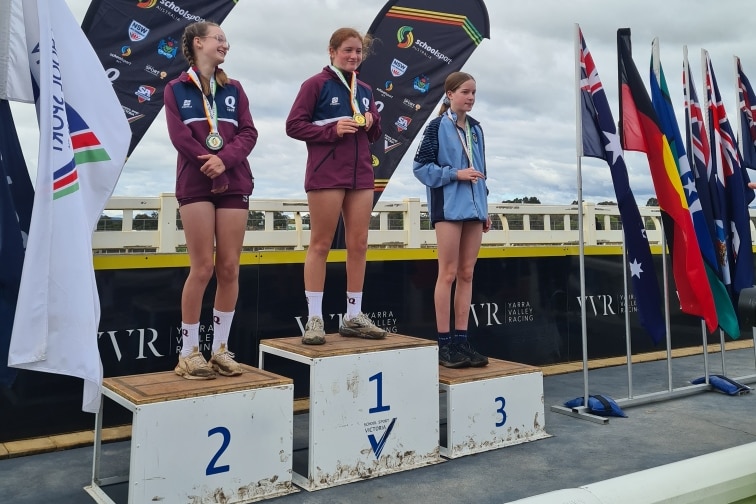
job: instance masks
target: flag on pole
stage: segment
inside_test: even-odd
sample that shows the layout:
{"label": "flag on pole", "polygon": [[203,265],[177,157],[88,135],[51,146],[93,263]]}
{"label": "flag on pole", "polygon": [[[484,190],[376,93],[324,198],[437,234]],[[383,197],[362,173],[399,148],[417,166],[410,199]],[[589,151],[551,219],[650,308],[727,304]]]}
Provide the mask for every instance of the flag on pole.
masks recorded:
{"label": "flag on pole", "polygon": [[752,169],[756,169],[756,123],[755,119],[756,113],[756,96],[751,85],[742,68],[740,58],[735,57],[738,80],[738,85],[740,116],[740,124],[741,132],[740,145],[742,152],[743,166]]}
{"label": "flag on pole", "polygon": [[371,146],[375,173],[374,204],[378,201],[402,158],[418,133],[443,96],[443,83],[447,75],[460,69],[485,38],[489,38],[489,19],[485,3],[481,0],[389,0],[375,17],[368,31],[376,40],[371,54],[358,69],[360,79],[371,86],[381,115],[381,125],[384,135]]}
{"label": "flag on pole", "polygon": [[716,257],[708,225],[705,218],[692,171],[673,108],[659,54],[659,40],[655,38],[652,45],[652,58],[650,74],[650,83],[652,103],[660,122],[661,130],[668,140],[685,194],[697,241],[701,254],[716,310],[718,324],[725,332],[734,338],[738,338],[740,332],[736,314],[730,298],[724,285],[716,275]]}
{"label": "flag on pole", "polygon": [[97,341],[100,308],[92,261],[92,233],[109,197],[113,191],[125,161],[131,135],[127,121],[110,83],[92,48],[65,3],[42,0],[23,0],[23,23],[11,26],[12,30],[25,32],[29,68],[13,67],[11,71],[31,73],[40,129],[40,146],[32,220],[10,346],[8,364],[13,367],[74,376],[84,379],[82,410],[90,412],[98,411],[101,393],[102,370]]}
{"label": "flag on pole", "polygon": [[733,302],[737,303],[740,291],[753,286],[754,269],[748,205],[754,198],[754,191],[747,187],[749,180],[746,170],[742,165],[740,153],[721,98],[710,57],[707,51],[701,50],[705,64],[706,94],[710,143],[712,150],[712,172],[714,176],[710,181],[714,191],[718,194],[724,232],[726,238]]}
{"label": "flag on pole", "polygon": [[0,328],[0,385],[10,386],[14,380],[17,371],[7,366],[9,348],[13,322],[31,217],[34,192],[22,153],[9,104],[6,100],[0,100],[0,266]]}
{"label": "flag on pole", "polygon": [[0,3],[0,99],[34,103],[34,97],[32,91],[30,75],[26,72],[10,71],[11,66],[19,68],[28,68],[28,59],[26,51],[26,42],[23,31],[12,30],[11,26],[23,25],[23,10],[22,3],[18,0],[7,0]]}
{"label": "flag on pole", "polygon": [[153,0],[135,1],[111,0],[91,0],[82,25],[82,29],[110,78],[132,131],[131,142],[128,153],[131,154],[163,107],[163,94],[165,85],[188,67],[182,55],[180,43],[184,29],[194,21],[210,21],[221,24],[239,0],[183,0],[179,1]]}
{"label": "flag on pole", "polygon": [[694,80],[691,73],[687,57],[687,48],[685,48],[683,79],[685,96],[686,144],[687,150],[692,153],[692,160],[691,169],[693,173],[700,204],[715,253],[716,262],[712,266],[720,278],[722,276],[719,258],[726,255],[719,252],[724,249],[724,241],[720,242],[717,236],[714,220],[714,206],[710,186],[708,181],[712,170],[710,146],[704,123],[703,114],[698,98]]}
{"label": "flag on pole", "polygon": [[699,244],[707,239],[711,242],[714,255],[713,259],[702,252],[707,273],[717,309],[720,326],[733,338],[739,337],[739,330],[734,333],[724,326],[722,316],[729,317],[723,313],[728,309],[723,306],[722,287],[728,293],[727,300],[737,318],[722,271],[730,267],[724,268],[724,261],[727,257],[725,240],[723,230],[717,227],[714,201],[719,201],[712,195],[709,180],[712,171],[711,152],[704,124],[703,115],[687,58],[687,48],[684,49],[683,79],[685,98],[686,144],[688,151],[692,153],[691,169],[705,226],[705,230],[695,228]]}
{"label": "flag on pole", "polygon": [[667,139],[661,130],[660,123],[639,73],[632,59],[629,29],[619,29],[617,33],[620,86],[620,118],[622,146],[627,150],[645,152],[648,158],[650,170],[661,212],[671,259],[673,274],[682,311],[703,318],[709,331],[713,332],[717,327],[716,310],[696,238],[691,218],[674,158]]}
{"label": "flag on pole", "polygon": [[652,256],[648,242],[644,224],[631,188],[622,150],[607,97],[590,52],[587,47],[581,30],[578,30],[580,52],[579,59],[581,74],[580,81],[582,140],[579,150],[580,155],[602,159],[609,165],[625,237],[628,264],[641,323],[656,344],[666,336],[665,322],[661,309],[662,303]]}

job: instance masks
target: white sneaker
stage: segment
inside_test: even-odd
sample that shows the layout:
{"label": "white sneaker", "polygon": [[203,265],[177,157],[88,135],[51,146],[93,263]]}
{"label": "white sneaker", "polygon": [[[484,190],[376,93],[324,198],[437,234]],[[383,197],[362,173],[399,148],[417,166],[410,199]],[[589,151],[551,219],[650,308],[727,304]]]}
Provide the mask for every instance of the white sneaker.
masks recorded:
{"label": "white sneaker", "polygon": [[305,331],[302,340],[302,344],[315,345],[325,344],[325,337],[324,324],[322,318],[317,316],[314,316],[309,319],[305,327]]}
{"label": "white sneaker", "polygon": [[364,313],[360,312],[354,317],[348,320],[344,318],[343,325],[339,328],[339,332],[342,336],[349,337],[358,337],[368,339],[382,339],[386,337],[387,332],[384,330],[374,325],[372,321]]}
{"label": "white sneaker", "polygon": [[242,374],[243,370],[239,363],[234,360],[234,354],[227,350],[226,344],[221,344],[219,350],[212,355],[209,363],[214,371],[224,376],[236,376]]}
{"label": "white sneaker", "polygon": [[193,347],[192,353],[185,357],[179,356],[177,365],[174,370],[176,374],[186,379],[201,380],[205,380],[214,379],[216,376],[214,371],[208,364],[203,355],[198,351],[198,347]]}

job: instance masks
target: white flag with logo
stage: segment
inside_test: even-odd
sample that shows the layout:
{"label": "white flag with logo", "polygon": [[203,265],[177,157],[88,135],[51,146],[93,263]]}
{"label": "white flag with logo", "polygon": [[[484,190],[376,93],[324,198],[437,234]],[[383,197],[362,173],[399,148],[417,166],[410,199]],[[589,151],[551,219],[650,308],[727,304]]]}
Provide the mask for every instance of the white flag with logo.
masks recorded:
{"label": "white flag with logo", "polygon": [[97,56],[65,3],[61,1],[23,0],[24,26],[12,26],[11,30],[25,30],[29,64],[33,82],[40,130],[39,157],[32,220],[11,340],[8,365],[12,367],[75,376],[84,379],[82,410],[94,413],[99,407],[102,382],[102,367],[97,342],[100,308],[92,260],[92,233],[105,206],[114,189],[126,159],[131,133],[123,110]]}
{"label": "white flag with logo", "polygon": [[0,4],[0,99],[33,103],[34,99],[32,90],[31,81],[28,69],[29,65],[27,56],[25,35],[23,30],[10,29],[12,27],[23,26],[23,7],[20,0],[5,1]]}

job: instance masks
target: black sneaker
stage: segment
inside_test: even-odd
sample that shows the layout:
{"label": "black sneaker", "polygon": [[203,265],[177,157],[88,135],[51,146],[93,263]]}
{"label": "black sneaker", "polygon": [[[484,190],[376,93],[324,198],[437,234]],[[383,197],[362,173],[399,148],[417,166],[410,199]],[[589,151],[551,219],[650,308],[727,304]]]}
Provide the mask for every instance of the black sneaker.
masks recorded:
{"label": "black sneaker", "polygon": [[468,358],[470,362],[470,367],[483,367],[488,365],[489,361],[487,357],[481,354],[472,348],[468,340],[464,340],[464,341],[454,344],[456,347],[458,352]]}
{"label": "black sneaker", "polygon": [[469,367],[471,363],[469,357],[459,351],[454,344],[447,344],[439,347],[439,365],[449,368],[462,368]]}

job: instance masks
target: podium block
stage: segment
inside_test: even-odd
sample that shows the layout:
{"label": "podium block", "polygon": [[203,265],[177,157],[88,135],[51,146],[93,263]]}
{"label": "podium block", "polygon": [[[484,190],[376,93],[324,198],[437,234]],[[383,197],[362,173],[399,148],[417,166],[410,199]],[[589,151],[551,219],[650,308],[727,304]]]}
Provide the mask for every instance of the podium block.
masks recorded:
{"label": "podium block", "polygon": [[129,475],[100,478],[102,404],[96,419],[92,484],[84,489],[98,502],[116,504],[104,490],[107,485],[128,482],[128,503],[165,502],[205,502],[248,503],[297,491],[291,480],[293,424],[293,381],[243,364],[243,374],[235,377],[219,377],[214,380],[186,380],[172,372],[152,373],[103,379],[103,403],[106,397],[133,412]]}
{"label": "podium block", "polygon": [[369,340],[343,337],[337,334],[329,334],[324,345],[314,346],[303,345],[299,337],[262,340],[260,344],[260,368],[264,367],[265,354],[274,355],[309,366],[310,388],[310,401],[306,468],[294,463],[292,480],[295,484],[311,491],[440,462],[438,439],[439,431],[437,345],[432,341],[390,333],[384,340]]}
{"label": "podium block", "polygon": [[481,368],[452,369],[440,367],[439,376],[439,385],[446,411],[445,443],[441,443],[440,452],[444,457],[453,458],[507,446],[549,437],[545,430],[545,422],[543,398],[543,376],[539,368],[523,364],[489,358],[489,365]]}

